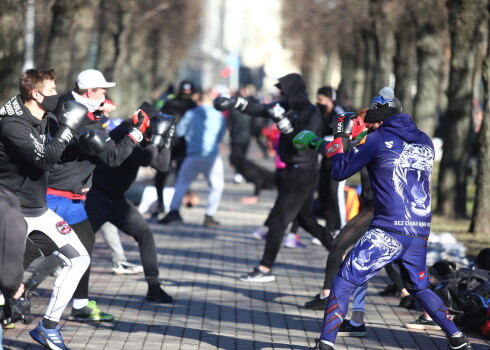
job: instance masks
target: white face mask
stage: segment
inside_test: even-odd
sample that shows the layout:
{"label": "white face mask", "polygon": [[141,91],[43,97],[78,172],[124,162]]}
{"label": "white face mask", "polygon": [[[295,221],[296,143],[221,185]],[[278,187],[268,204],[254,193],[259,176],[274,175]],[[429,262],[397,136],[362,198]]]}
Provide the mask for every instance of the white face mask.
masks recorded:
{"label": "white face mask", "polygon": [[82,104],[86,107],[88,108],[89,112],[93,112],[99,109],[99,107],[103,104],[105,100],[105,96],[104,96],[100,99],[96,100],[87,98],[80,95],[73,91],[72,93],[76,101]]}

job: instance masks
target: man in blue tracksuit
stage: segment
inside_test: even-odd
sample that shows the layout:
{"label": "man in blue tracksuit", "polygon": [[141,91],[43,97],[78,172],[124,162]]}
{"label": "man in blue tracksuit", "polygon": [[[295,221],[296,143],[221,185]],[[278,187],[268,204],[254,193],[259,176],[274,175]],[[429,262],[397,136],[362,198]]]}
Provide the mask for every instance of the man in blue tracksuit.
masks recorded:
{"label": "man in blue tracksuit", "polygon": [[366,136],[348,153],[349,142],[362,122],[355,114],[345,113],[336,116],[334,129],[335,135],[334,140],[328,144],[309,131],[298,134],[293,141],[296,147],[302,149],[308,148],[313,149],[332,160],[332,177],[336,180],[342,180],[351,176],[366,166],[369,173],[374,199],[374,216],[368,230],[345,259],[339,272],[333,281],[325,310],[321,336],[314,349],[325,350],[333,349],[338,330],[346,315],[350,296],[356,287],[365,285],[380,269],[390,262],[396,262],[399,266],[407,288],[412,296],[417,299],[431,317],[446,333],[449,343],[449,349],[472,349],[471,344],[448,317],[448,312],[441,299],[428,288],[428,277],[426,267],[427,241],[430,233],[431,213],[430,181],[434,157],[434,147],[429,137],[417,128],[411,117],[406,114],[399,114],[395,106],[393,90],[389,88],[383,88],[378,96],[373,99],[364,120],[367,126],[379,123],[379,128]]}

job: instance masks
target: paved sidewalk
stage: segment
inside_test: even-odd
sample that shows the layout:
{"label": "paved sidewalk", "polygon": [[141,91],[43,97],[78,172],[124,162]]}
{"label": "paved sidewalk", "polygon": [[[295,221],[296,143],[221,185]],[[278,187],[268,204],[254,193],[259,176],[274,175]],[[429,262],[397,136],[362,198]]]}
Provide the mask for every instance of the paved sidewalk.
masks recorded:
{"label": "paved sidewalk", "polygon": [[[256,205],[240,204],[240,198],[253,192],[250,184],[233,184],[232,179],[233,174],[224,160],[227,167],[225,190],[221,207],[216,217],[222,224],[217,228],[208,228],[201,225],[204,217],[205,183],[201,180],[192,186],[201,196],[200,206],[191,209],[183,208],[181,213],[186,223],[165,225],[152,224],[158,249],[161,277],[165,290],[176,299],[173,303],[160,305],[144,301],[147,285],[143,276],[118,276],[111,273],[110,253],[101,237],[97,238],[92,264],[91,295],[102,309],[114,315],[117,321],[102,323],[81,323],[66,321],[72,305],[65,310],[62,323],[66,329],[61,333],[70,349],[131,349],[199,350],[218,349],[232,350],[285,349],[305,350],[314,345],[314,340],[319,334],[323,312],[304,309],[303,304],[317,293],[322,284],[324,268],[327,254],[322,247],[311,244],[309,235],[302,233],[302,239],[309,245],[304,249],[282,248],[273,271],[276,276],[275,282],[251,284],[239,281],[238,276],[252,270],[261,257],[264,242],[253,239],[251,232],[263,223],[275,197],[275,191],[264,191]],[[398,307],[398,297],[382,297],[378,294],[389,282],[383,271],[369,285],[366,304],[367,337],[361,338],[338,338],[336,349],[388,349],[420,349],[427,350],[446,349],[447,343],[441,331],[408,331],[403,325],[414,320],[420,315],[420,311],[411,311]],[[16,324],[16,329],[4,331],[4,349],[41,349],[30,337],[28,331],[35,327],[45,309],[54,278],[50,277],[41,286],[40,308],[34,309],[36,317],[31,325]],[[130,237],[123,236],[129,261],[140,262],[137,247]],[[490,349],[490,343],[473,336],[472,340],[476,350]]]}

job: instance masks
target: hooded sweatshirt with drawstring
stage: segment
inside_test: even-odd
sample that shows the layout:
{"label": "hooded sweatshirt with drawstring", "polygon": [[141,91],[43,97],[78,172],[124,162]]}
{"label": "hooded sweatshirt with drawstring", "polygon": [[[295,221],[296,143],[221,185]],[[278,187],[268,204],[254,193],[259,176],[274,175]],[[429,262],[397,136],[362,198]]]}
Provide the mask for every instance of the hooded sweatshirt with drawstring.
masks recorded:
{"label": "hooded sweatshirt with drawstring", "polygon": [[[286,97],[286,102],[289,107],[286,114],[289,119],[294,130],[288,134],[281,134],[279,139],[278,152],[281,160],[289,167],[305,169],[313,169],[317,168],[318,162],[318,155],[314,152],[302,152],[295,148],[292,143],[294,136],[303,130],[310,130],[318,134],[322,132],[323,122],[319,109],[309,101],[306,89],[306,85],[301,75],[294,73],[285,76],[279,79],[279,86],[282,93]],[[267,107],[261,104],[249,103],[243,111],[243,112],[253,116],[266,117],[269,115],[266,111]]]}
{"label": "hooded sweatshirt with drawstring", "polygon": [[332,157],[332,177],[337,180],[342,180],[351,176],[366,166],[368,171],[374,198],[374,217],[371,223],[371,227],[377,227],[381,229],[406,235],[425,237],[429,236],[431,221],[431,208],[430,185],[434,156],[434,147],[430,138],[417,127],[409,114],[399,114],[388,117],[378,129],[364,137],[350,152],[337,154]]}

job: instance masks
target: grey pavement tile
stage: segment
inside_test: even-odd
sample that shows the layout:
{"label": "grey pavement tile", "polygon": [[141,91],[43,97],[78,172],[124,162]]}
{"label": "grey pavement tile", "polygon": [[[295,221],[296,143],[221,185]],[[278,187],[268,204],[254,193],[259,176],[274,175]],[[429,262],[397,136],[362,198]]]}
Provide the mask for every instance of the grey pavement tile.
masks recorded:
{"label": "grey pavement tile", "polygon": [[[66,328],[62,333],[70,348],[92,350],[112,349],[213,350],[267,350],[272,349],[307,350],[314,345],[314,339],[319,336],[323,312],[304,309],[303,304],[319,292],[322,284],[327,253],[324,248],[311,244],[309,235],[301,230],[301,238],[308,247],[303,249],[281,249],[273,270],[277,280],[269,283],[246,283],[239,280],[239,276],[252,270],[260,260],[265,242],[254,239],[251,233],[264,222],[275,198],[275,190],[263,190],[257,204],[247,205],[240,203],[240,198],[252,194],[252,184],[235,184],[231,181],[233,174],[225,156],[226,183],[221,206],[216,216],[222,226],[212,228],[202,227],[207,193],[204,179],[200,179],[191,186],[201,198],[201,202],[196,208],[181,208],[185,224],[162,225],[151,222],[157,248],[162,286],[175,299],[174,303],[162,305],[145,302],[147,286],[143,275],[115,275],[111,273],[110,253],[101,237],[97,235],[92,264],[90,298],[97,301],[100,308],[116,317],[115,322],[81,323],[66,321],[72,305],[64,311],[62,323]],[[367,336],[362,338],[338,338],[336,350],[399,350],[437,350],[446,348],[446,341],[441,332],[407,331],[403,324],[417,319],[420,311],[398,308],[399,299],[394,297],[381,297],[378,293],[390,282],[383,270],[369,284],[366,302]],[[40,319],[47,304],[54,278],[50,277],[41,286],[40,308],[34,310],[36,317],[31,325],[19,324],[4,333],[5,349],[40,349],[39,345],[33,342],[28,333]],[[137,246],[131,237],[121,235],[128,259],[132,262],[141,263]],[[260,158],[257,150],[251,148],[250,158],[269,168],[273,168],[273,160],[266,161]],[[490,343],[473,335],[476,350],[488,350]]]}

